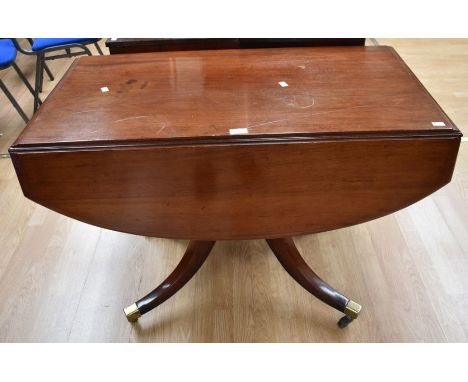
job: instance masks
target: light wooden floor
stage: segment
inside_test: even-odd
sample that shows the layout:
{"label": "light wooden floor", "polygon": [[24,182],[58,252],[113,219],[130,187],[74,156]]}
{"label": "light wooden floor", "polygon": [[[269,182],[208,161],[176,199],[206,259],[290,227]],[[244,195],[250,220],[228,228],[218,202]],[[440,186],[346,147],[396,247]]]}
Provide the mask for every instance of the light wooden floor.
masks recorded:
{"label": "light wooden floor", "polygon": [[[325,280],[364,306],[362,316],[343,331],[335,326],[340,314],[313,298],[286,274],[263,241],[219,242],[201,270],[178,294],[132,326],[125,319],[121,309],[154,287],[175,267],[188,242],[134,236],[97,228],[54,213],[24,198],[9,159],[0,159],[0,341],[9,342],[62,341],[157,342],[161,341],[182,342],[252,342],[370,342],[465,342],[468,338],[468,143],[463,142],[452,184],[410,207],[372,222],[326,233],[299,237],[295,239],[306,260]],[[468,40],[383,40],[379,43],[394,46],[461,129],[468,133]],[[4,97],[0,95],[0,152],[5,151],[23,127],[22,120]],[[32,108],[32,98],[11,72],[1,74],[28,113]],[[68,67],[69,59],[50,64],[58,79]],[[20,57],[19,64],[29,76],[33,75],[33,61],[28,57]],[[56,83],[45,82],[47,94]]]}

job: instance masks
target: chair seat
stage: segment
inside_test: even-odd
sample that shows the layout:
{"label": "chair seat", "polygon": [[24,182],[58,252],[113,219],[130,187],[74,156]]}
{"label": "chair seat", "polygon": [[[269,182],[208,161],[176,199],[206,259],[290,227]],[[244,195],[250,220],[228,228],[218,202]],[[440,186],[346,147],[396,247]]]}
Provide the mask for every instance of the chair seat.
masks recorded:
{"label": "chair seat", "polygon": [[53,47],[57,46],[61,46],[71,44],[87,44],[96,42],[100,39],[96,38],[34,38],[32,48],[33,51],[40,51],[44,49]]}
{"label": "chair seat", "polygon": [[0,68],[9,66],[15,60],[17,52],[16,48],[13,43],[10,39],[0,39]]}

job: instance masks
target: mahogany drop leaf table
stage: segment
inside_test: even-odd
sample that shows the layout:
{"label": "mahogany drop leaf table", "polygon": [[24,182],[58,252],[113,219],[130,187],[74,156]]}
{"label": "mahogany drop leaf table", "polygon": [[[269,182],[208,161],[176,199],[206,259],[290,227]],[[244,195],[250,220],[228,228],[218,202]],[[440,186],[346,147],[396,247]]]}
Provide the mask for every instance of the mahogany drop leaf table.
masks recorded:
{"label": "mahogany drop leaf table", "polygon": [[202,265],[217,240],[264,239],[287,272],[303,287],[325,303],[345,314],[338,324],[342,328],[357,317],[361,307],[319,278],[302,258],[292,239],[294,235],[316,233],[365,222],[399,210],[427,196],[449,182],[453,172],[461,137],[461,133],[391,47],[338,47],[189,51],[90,57],[78,58],[11,148],[10,152],[24,195],[35,202],[67,216],[104,228],[141,235],[191,240],[178,266],[159,287],[124,310],[128,319],[134,321],[169,298],[187,283]]}

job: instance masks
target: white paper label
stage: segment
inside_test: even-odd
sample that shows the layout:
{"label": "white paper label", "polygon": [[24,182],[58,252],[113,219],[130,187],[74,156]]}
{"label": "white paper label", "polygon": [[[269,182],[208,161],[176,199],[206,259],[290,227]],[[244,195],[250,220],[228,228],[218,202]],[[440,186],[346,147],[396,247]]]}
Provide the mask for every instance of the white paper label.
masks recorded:
{"label": "white paper label", "polygon": [[247,134],[248,134],[248,129],[246,128],[238,128],[234,129],[229,129],[230,135]]}
{"label": "white paper label", "polygon": [[443,127],[447,125],[443,122],[432,122],[432,125],[435,127]]}
{"label": "white paper label", "polygon": [[108,87],[102,87],[101,89],[101,93],[102,91],[104,93],[109,91]]}
{"label": "white paper label", "polygon": [[277,83],[282,87],[288,87],[288,85],[285,81],[281,81]]}
{"label": "white paper label", "polygon": [[117,38],[111,38],[111,41],[115,41],[119,39]]}

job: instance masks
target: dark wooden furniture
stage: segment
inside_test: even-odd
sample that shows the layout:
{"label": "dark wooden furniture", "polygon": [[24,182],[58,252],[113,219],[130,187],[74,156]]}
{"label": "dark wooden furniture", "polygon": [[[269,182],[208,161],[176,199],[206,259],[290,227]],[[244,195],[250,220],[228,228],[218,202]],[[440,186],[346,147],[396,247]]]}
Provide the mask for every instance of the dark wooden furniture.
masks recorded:
{"label": "dark wooden furniture", "polygon": [[401,209],[425,197],[450,182],[462,135],[391,47],[317,47],[309,48],[197,51],[78,58],[9,151],[25,196],[57,212],[100,227],[141,235],[192,240],[179,266],[156,290],[126,309],[127,318],[132,321],[166,300],[189,280],[204,262],[216,240],[265,238],[282,265],[298,283],[327,304],[346,314],[339,324],[344,327],[359,314],[360,306],[326,284],[305,263],[290,237],[344,227],[374,219]]}
{"label": "dark wooden furniture", "polygon": [[141,53],[148,52],[178,51],[193,50],[237,49],[257,48],[307,47],[318,46],[342,46],[365,45],[365,38],[210,38],[208,39],[184,38],[110,38],[106,40],[106,44],[111,54]]}

